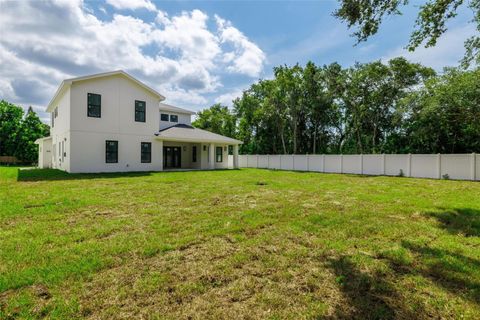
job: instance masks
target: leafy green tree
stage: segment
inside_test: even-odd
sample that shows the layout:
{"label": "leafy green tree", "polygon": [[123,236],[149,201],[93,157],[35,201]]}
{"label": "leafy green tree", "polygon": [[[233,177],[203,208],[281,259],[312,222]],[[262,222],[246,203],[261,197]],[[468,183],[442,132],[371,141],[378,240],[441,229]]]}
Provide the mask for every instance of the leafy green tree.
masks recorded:
{"label": "leafy green tree", "polygon": [[8,102],[4,100],[0,100],[0,155],[5,156],[11,156],[15,155],[21,130],[21,125],[24,112],[22,108]]}
{"label": "leafy green tree", "polygon": [[15,152],[15,156],[19,159],[24,162],[31,163],[35,163],[38,158],[38,146],[34,142],[38,139],[49,135],[49,126],[42,123],[37,114],[33,110],[30,106],[21,124],[20,131],[17,147]]}
{"label": "leafy green tree", "polygon": [[406,126],[406,134],[409,144],[408,151],[414,153],[463,153],[478,152],[480,147],[480,69],[469,71],[461,71],[457,69],[447,69],[443,75],[428,80],[423,88],[412,93],[405,101],[408,111],[411,115]]}
{"label": "leafy green tree", "polygon": [[[472,10],[474,16],[472,23],[476,24],[476,29],[480,34],[480,0],[428,0],[424,4],[419,6],[419,10],[417,18],[415,22],[415,28],[411,34],[407,48],[412,52],[421,45],[425,43],[425,47],[432,47],[436,45],[437,41],[447,30],[447,22],[456,17],[459,9],[465,6]],[[401,14],[401,8],[409,3],[409,0],[385,0],[381,1],[375,0],[340,0],[340,8],[333,14],[338,18],[346,22],[349,28],[356,28],[354,34],[358,42],[365,41],[369,38],[377,33],[381,24],[385,18],[391,15],[397,15]],[[466,39],[465,43],[466,53],[462,61],[465,67],[474,62],[480,65],[480,37],[478,34]]]}
{"label": "leafy green tree", "polygon": [[226,106],[222,106],[221,104],[215,104],[210,107],[198,113],[197,118],[192,124],[195,127],[207,130],[216,133],[227,136],[232,138],[236,136],[236,123],[235,117]]}

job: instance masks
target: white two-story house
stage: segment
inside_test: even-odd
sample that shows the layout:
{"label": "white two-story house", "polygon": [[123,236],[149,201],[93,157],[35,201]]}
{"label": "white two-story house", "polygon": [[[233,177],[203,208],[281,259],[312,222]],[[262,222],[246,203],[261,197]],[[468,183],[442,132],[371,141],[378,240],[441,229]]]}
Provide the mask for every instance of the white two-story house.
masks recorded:
{"label": "white two-story house", "polygon": [[241,141],[192,127],[190,118],[195,112],[161,103],[165,98],[159,93],[123,71],[116,71],[69,79],[63,81],[45,110],[51,114],[51,136],[37,140],[39,147],[39,156],[38,165],[42,168],[54,168],[74,173],[85,172],[158,171],[172,169],[218,169],[228,168],[228,146],[233,146],[233,167],[238,168],[238,147]]}

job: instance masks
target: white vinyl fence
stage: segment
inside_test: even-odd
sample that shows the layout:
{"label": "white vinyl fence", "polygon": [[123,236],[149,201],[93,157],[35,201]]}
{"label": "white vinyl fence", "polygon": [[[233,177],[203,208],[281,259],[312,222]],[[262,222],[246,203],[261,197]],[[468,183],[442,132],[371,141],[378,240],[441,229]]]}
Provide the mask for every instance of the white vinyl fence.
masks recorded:
{"label": "white vinyl fence", "polygon": [[[407,177],[429,178],[438,179],[480,180],[480,155],[472,154],[377,154],[355,155],[239,155],[239,166],[246,168],[259,168],[300,171],[308,171],[332,173],[343,173],[373,175],[385,175],[396,176],[403,175]],[[233,167],[233,156],[229,156],[229,165]]]}

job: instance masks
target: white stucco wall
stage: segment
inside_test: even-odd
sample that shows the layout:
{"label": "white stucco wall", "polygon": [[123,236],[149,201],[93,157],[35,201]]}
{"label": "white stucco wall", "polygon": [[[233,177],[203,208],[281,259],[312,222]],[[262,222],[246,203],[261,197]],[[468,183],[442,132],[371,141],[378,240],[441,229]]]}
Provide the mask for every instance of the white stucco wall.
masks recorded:
{"label": "white stucco wall", "polygon": [[[71,92],[68,88],[59,98],[56,106],[57,110],[57,116],[54,120],[54,125],[50,131],[50,135],[52,138],[52,145],[51,149],[52,159],[52,167],[62,170],[69,171],[70,169],[70,135],[71,115],[70,102]],[[62,151],[62,145],[63,147],[63,154]]]}

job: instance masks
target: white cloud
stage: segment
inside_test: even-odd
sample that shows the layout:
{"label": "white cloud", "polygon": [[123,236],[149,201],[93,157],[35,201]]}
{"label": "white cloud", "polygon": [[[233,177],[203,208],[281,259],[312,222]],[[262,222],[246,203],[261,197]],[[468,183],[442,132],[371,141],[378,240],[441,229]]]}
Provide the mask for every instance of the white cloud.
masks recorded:
{"label": "white cloud", "polygon": [[156,9],[155,5],[149,0],[106,0],[106,2],[112,6],[117,9],[127,9],[134,10],[144,8],[150,11],[155,11]]}
{"label": "white cloud", "polygon": [[224,61],[232,64],[228,67],[228,71],[242,73],[252,77],[258,76],[262,70],[265,59],[265,55],[261,49],[256,44],[252,42],[242,33],[229,22],[216,15],[215,18],[217,25],[221,43],[231,44],[233,47],[233,51],[224,53]]}
{"label": "white cloud", "polygon": [[229,92],[219,95],[214,101],[223,105],[230,107],[233,105],[233,100],[242,96],[244,89],[236,88]]}
{"label": "white cloud", "polygon": [[0,96],[13,102],[38,106],[48,103],[62,79],[93,73],[121,69],[130,73],[165,95],[168,99],[188,107],[188,104],[203,105],[207,102],[203,94],[213,94],[222,84],[222,77],[226,70],[234,74],[257,76],[263,68],[265,56],[261,49],[223,18],[216,17],[217,27],[212,29],[207,14],[199,10],[190,11],[171,16],[149,5],[150,1],[108,1],[116,8],[131,9],[143,7],[156,12],[156,21],[148,21],[129,15],[114,13],[110,21],[103,21],[87,11],[81,0],[1,2],[0,25]]}
{"label": "white cloud", "polygon": [[473,25],[469,25],[464,27],[459,27],[448,30],[437,42],[436,46],[430,48],[418,47],[415,51],[411,52],[401,47],[395,49],[387,53],[382,59],[382,60],[386,61],[399,56],[403,56],[410,61],[419,63],[431,67],[439,72],[446,66],[457,66],[465,51],[464,45],[464,41],[471,36],[475,34],[475,29]]}

